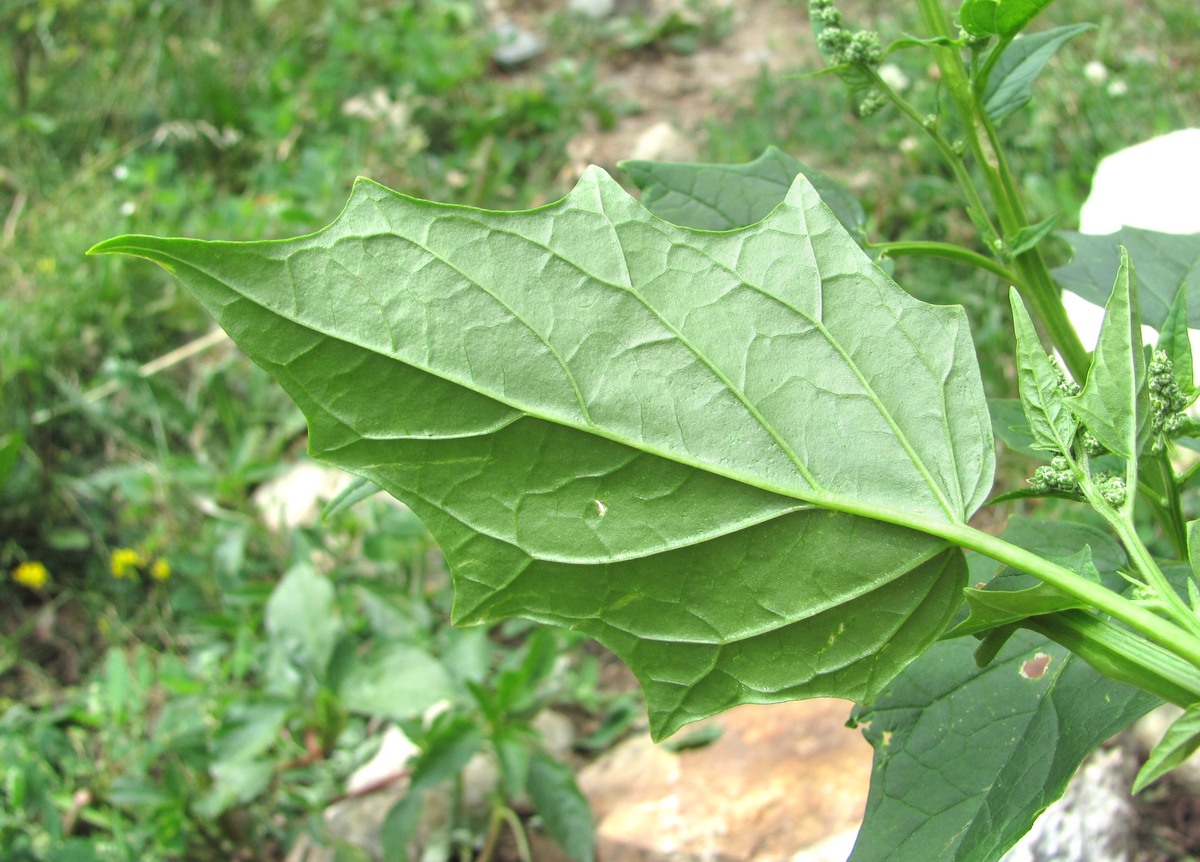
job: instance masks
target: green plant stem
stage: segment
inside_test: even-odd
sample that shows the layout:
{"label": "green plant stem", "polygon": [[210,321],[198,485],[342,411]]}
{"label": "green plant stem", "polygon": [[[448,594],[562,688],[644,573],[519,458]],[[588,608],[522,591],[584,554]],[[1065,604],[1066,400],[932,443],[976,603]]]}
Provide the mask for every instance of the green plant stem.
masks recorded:
{"label": "green plant stem", "polygon": [[[990,194],[1003,237],[1013,237],[1029,224],[1003,151],[999,146],[995,130],[972,87],[970,79],[958,49],[939,45],[933,48],[939,69],[962,123],[967,144],[982,173]],[[1021,288],[1033,307],[1035,313],[1076,380],[1085,379],[1090,363],[1090,357],[1066,315],[1058,288],[1053,282],[1040,252],[1035,248],[1013,258],[1013,265],[1020,279]],[[923,22],[932,35],[954,38],[942,0],[917,0]]]}
{"label": "green plant stem", "polygon": [[952,260],[970,265],[996,275],[1012,284],[1017,282],[1018,278],[1013,272],[994,260],[964,247],[953,244],[929,241],[896,241],[898,242],[869,243],[867,248],[881,252],[891,257],[910,256],[934,256]]}
{"label": "green plant stem", "polygon": [[1174,484],[1177,490],[1185,488],[1200,471],[1200,459],[1198,459],[1184,471],[1174,477]]}
{"label": "green plant stem", "polygon": [[1051,562],[1036,554],[961,523],[936,533],[959,545],[971,549],[1036,577],[1045,583],[1130,626],[1151,641],[1200,668],[1200,637],[1172,622],[1061,565]]}
{"label": "green plant stem", "polygon": [[988,210],[973,180],[958,154],[950,143],[935,125],[931,123],[911,104],[882,79],[874,69],[866,68],[876,87],[903,113],[928,135],[958,182],[966,197],[968,212],[974,212],[977,218],[984,220],[984,226],[992,234],[999,235],[988,214]]}
{"label": "green plant stem", "polygon": [[1162,527],[1175,555],[1181,559],[1188,559],[1187,519],[1182,509],[1180,487],[1176,484],[1174,471],[1166,447],[1146,460],[1144,474],[1148,474],[1149,484],[1162,499],[1164,504],[1162,510],[1156,513],[1156,520]]}
{"label": "green plant stem", "polygon": [[1067,648],[1105,676],[1133,685],[1166,701],[1185,708],[1200,701],[1200,671],[1168,652],[1107,621],[1082,611],[1067,611],[1061,613],[1032,618],[1023,621],[1022,625]]}

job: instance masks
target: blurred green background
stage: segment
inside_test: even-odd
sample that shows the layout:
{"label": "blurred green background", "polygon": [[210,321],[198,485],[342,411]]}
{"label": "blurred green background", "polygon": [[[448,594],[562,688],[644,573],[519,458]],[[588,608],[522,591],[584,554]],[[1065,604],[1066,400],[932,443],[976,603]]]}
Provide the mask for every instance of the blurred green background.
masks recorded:
{"label": "blurred green background", "polygon": [[[602,747],[639,719],[633,695],[600,683],[609,659],[574,636],[513,623],[489,631],[450,629],[448,583],[432,541],[408,512],[373,497],[291,530],[270,530],[250,495],[304,456],[303,419],[266,375],[219,341],[182,359],[172,353],[208,333],[210,322],[164,273],[138,260],[84,257],[94,242],[124,232],[251,240],[309,233],[333,219],[358,174],[419,197],[498,208],[533,206],[563,195],[572,176],[568,143],[671,107],[630,102],[606,81],[613,65],[703,51],[709,63],[738,17],[717,4],[693,3],[676,19],[585,20],[552,3],[526,4],[526,16],[548,36],[544,50],[518,70],[498,67],[490,15],[475,1],[0,0],[0,708],[0,857],[6,860],[281,859],[301,835],[346,859],[366,858],[328,833],[321,811],[344,790],[345,777],[377,748],[379,727],[393,721],[428,750],[462,741],[518,764],[540,748],[534,717],[549,704],[571,713],[582,730],[573,758]],[[1034,220],[1059,212],[1071,228],[1101,156],[1164,131],[1200,124],[1200,11],[1191,0],[1059,0],[1039,26],[1091,20],[1100,27],[1067,45],[1041,80],[1035,101],[1003,128]],[[835,79],[800,80],[777,70],[712,96],[711,116],[679,118],[704,161],[747,161],[772,143],[848,183],[863,199],[875,239],[930,238],[970,243],[973,235],[951,178],[913,128],[891,111],[860,122]],[[1005,284],[942,262],[900,259],[896,278],[919,297],[968,307],[991,396],[1012,394]],[[889,39],[920,28],[901,3],[850,2],[843,11]],[[935,105],[939,87],[926,56],[903,51],[892,58],[915,104]],[[459,811],[447,821],[446,859],[484,841],[493,827]],[[502,768],[491,810],[521,809]],[[794,4],[797,31],[782,38],[808,43],[802,4]],[[448,704],[441,720],[421,720],[437,702]],[[151,375],[144,366],[163,357],[178,359]]]}

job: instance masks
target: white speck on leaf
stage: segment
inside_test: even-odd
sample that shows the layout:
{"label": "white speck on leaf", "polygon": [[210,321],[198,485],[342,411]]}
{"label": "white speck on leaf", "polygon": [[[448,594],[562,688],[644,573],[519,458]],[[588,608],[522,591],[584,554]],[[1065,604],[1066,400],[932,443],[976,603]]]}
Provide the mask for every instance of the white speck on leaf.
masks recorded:
{"label": "white speck on leaf", "polygon": [[599,517],[603,518],[605,516],[608,510],[608,508],[603,502],[599,500],[594,501]]}

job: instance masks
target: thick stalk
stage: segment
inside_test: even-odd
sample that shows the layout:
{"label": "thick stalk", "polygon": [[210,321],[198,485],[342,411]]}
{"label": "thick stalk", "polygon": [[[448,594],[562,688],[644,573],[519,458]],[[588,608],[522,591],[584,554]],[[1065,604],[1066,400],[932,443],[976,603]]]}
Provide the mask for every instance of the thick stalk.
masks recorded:
{"label": "thick stalk", "polygon": [[1022,625],[1062,645],[1107,677],[1131,684],[1164,700],[1185,708],[1200,701],[1200,672],[1174,655],[1142,640],[1128,631],[1084,611],[1068,611],[1024,620]]}
{"label": "thick stalk", "polygon": [[1200,637],[1172,622],[1061,565],[1052,562],[1034,553],[965,525],[955,525],[935,532],[953,542],[1032,575],[1040,580],[1131,627],[1151,641],[1200,668]]}
{"label": "thick stalk", "polygon": [[[933,48],[942,77],[961,120],[966,141],[984,177],[1003,236],[1012,237],[1029,224],[1003,153],[997,145],[995,131],[972,88],[968,73],[956,48],[947,46]],[[1021,280],[1021,287],[1050,338],[1077,380],[1085,379],[1090,363],[1089,355],[1066,315],[1058,289],[1052,280],[1040,252],[1036,248],[1014,257],[1013,266]],[[953,38],[954,34],[941,0],[917,0],[923,22],[931,35]]]}

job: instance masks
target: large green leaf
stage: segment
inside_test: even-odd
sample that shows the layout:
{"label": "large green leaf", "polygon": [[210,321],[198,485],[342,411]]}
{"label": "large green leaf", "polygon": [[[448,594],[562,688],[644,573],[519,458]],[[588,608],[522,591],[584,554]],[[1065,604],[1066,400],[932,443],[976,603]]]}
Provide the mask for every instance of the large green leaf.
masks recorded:
{"label": "large green leaf", "polygon": [[988,80],[984,95],[985,109],[995,123],[1000,121],[1026,105],[1031,99],[1035,80],[1056,52],[1069,40],[1096,26],[1091,24],[1078,24],[1060,27],[1030,35],[992,50],[1003,50]]}
{"label": "large green leaf", "polygon": [[[1158,703],[1155,698],[1101,676],[1084,662],[1033,632],[1016,632],[991,663],[981,669],[975,662],[976,641],[969,637],[941,642],[906,669],[874,703],[853,715],[876,752],[866,815],[851,861],[936,859],[945,862],[991,862],[1001,857],[1049,804],[1059,797],[1082,760],[1098,745]],[[1097,565],[1104,571],[1123,564],[1124,554],[1109,536],[1093,528],[1069,522],[1019,519],[1003,534],[1006,539],[1051,558],[1092,546]]]}
{"label": "large green leaf", "polygon": [[783,201],[797,175],[803,174],[851,235],[860,240],[865,237],[865,214],[856,197],[840,182],[806,165],[772,145],[752,162],[734,165],[724,164],[680,163],[633,160],[621,162],[620,166],[642,192],[642,202],[652,213],[676,225],[707,230],[729,230],[748,226],[759,221]]}
{"label": "large green leaf", "polygon": [[1157,329],[1162,327],[1181,285],[1188,285],[1188,326],[1200,329],[1200,257],[1200,234],[1168,234],[1127,227],[1108,235],[1090,235],[1068,232],[1057,233],[1075,249],[1070,263],[1053,271],[1056,281],[1063,287],[1098,305],[1106,304],[1121,258],[1121,247],[1127,248],[1130,258],[1137,267],[1139,306],[1142,322]]}
{"label": "large green leaf", "polygon": [[500,213],[416,201],[362,180],[338,221],[318,234],[289,241],[237,244],[143,237],[119,237],[95,250],[143,255],[176,273],[248,353],[280,380],[308,416],[312,454],[364,476],[410,504],[440,542],[456,580],[455,620],[472,623],[512,614],[571,626],[597,637],[630,664],[645,688],[656,735],[732,705],[827,694],[867,700],[938,636],[958,603],[965,573],[962,555],[940,538],[961,527],[989,492],[994,466],[988,414],[963,310],[926,305],[908,296],[867,260],[808,182],[798,177],[785,201],[754,226],[730,233],[696,232],[657,219],[596,168],[565,199],[537,211]]}

